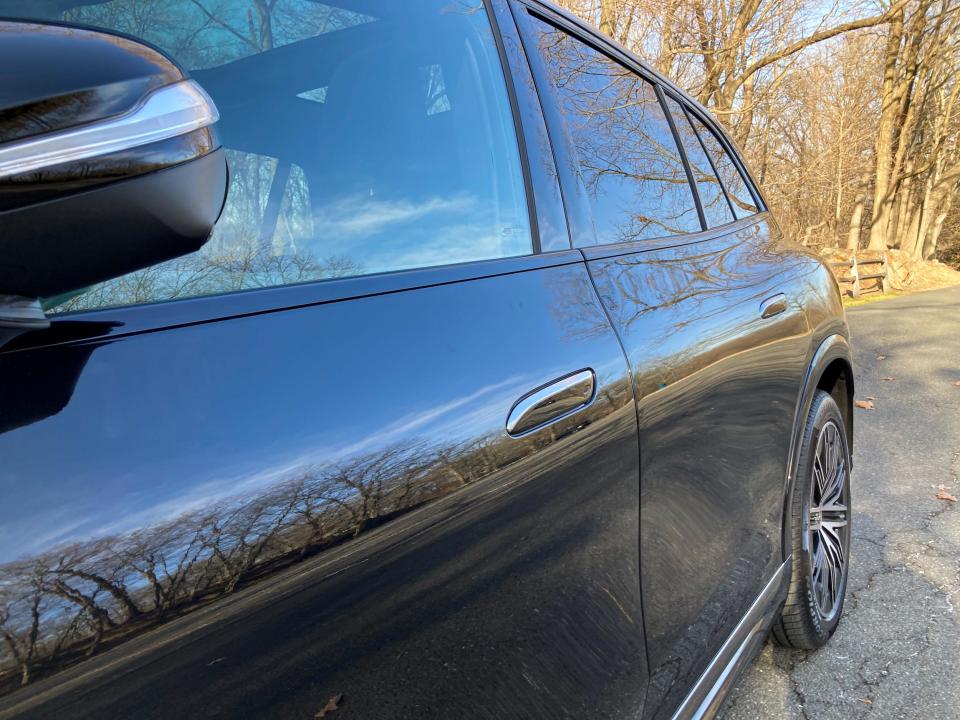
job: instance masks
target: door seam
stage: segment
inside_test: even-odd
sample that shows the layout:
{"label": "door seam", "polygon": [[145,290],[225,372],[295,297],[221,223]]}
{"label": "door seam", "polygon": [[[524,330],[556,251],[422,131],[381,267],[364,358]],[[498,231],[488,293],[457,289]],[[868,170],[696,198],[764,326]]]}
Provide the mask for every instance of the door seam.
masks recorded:
{"label": "door seam", "polygon": [[641,514],[642,494],[640,486],[642,474],[640,432],[640,424],[637,382],[630,359],[624,344],[602,295],[596,283],[589,261],[581,248],[577,250],[583,259],[589,280],[609,326],[617,341],[626,364],[629,377],[634,409],[637,446],[638,488],[638,496],[640,500],[637,507],[638,527],[637,547],[638,553],[638,582],[640,594],[640,621],[643,632],[644,651],[647,664],[648,672],[651,667],[644,615],[644,602],[642,572],[641,536],[640,525],[642,521]]}

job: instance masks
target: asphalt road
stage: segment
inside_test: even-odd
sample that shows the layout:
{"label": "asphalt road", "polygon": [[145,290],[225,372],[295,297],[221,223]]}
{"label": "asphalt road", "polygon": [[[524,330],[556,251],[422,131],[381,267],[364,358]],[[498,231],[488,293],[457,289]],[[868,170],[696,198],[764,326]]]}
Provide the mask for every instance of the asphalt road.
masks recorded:
{"label": "asphalt road", "polygon": [[930,720],[960,717],[960,504],[934,499],[940,485],[960,498],[960,385],[960,286],[865,305],[847,310],[855,351],[857,399],[874,398],[875,410],[855,410],[853,562],[845,612],[835,636],[825,648],[813,653],[789,651],[768,643],[758,661],[746,672],[724,707],[723,720],[791,718],[920,718]]}

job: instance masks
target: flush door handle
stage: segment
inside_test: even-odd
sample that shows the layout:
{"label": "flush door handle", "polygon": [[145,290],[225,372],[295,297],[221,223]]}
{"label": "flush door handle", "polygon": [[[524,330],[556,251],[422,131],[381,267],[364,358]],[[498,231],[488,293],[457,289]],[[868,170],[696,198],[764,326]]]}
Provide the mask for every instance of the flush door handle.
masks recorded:
{"label": "flush door handle", "polygon": [[563,377],[529,393],[515,403],[508,416],[506,427],[508,434],[515,436],[520,435],[555,421],[589,405],[593,399],[595,390],[595,373],[590,369],[585,369]]}
{"label": "flush door handle", "polygon": [[760,306],[760,312],[761,318],[766,319],[781,314],[786,310],[788,305],[786,294],[780,293],[763,301]]}

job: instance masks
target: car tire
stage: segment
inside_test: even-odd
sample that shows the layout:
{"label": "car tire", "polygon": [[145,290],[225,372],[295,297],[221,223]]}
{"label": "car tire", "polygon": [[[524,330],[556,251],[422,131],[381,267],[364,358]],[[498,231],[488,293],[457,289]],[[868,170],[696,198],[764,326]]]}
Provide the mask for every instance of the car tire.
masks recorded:
{"label": "car tire", "polygon": [[851,537],[850,473],[851,461],[845,421],[836,402],[830,394],[818,389],[814,397],[804,429],[799,455],[798,469],[790,499],[790,548],[793,560],[788,597],[772,632],[779,643],[792,648],[813,649],[823,646],[836,629],[842,613],[849,569]]}

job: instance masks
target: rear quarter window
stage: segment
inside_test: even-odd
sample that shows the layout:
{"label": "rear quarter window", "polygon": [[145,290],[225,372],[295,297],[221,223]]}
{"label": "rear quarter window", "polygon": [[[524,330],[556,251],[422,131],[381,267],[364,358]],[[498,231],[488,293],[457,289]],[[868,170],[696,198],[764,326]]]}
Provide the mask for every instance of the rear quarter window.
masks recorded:
{"label": "rear quarter window", "polygon": [[544,61],[590,204],[598,241],[602,244],[635,241],[695,232],[702,229],[686,171],[668,121],[652,84],[599,51],[551,24],[533,17],[537,47]]}
{"label": "rear quarter window", "polygon": [[739,219],[757,213],[759,209],[750,190],[746,180],[731,156],[714,132],[710,129],[695,115],[691,114],[691,120],[708,153],[725,188],[734,210]]}
{"label": "rear quarter window", "polygon": [[690,122],[682,105],[667,95],[667,105],[673,118],[677,133],[686,155],[697,189],[708,227],[714,227],[733,221],[734,216],[725,192],[698,136]]}

